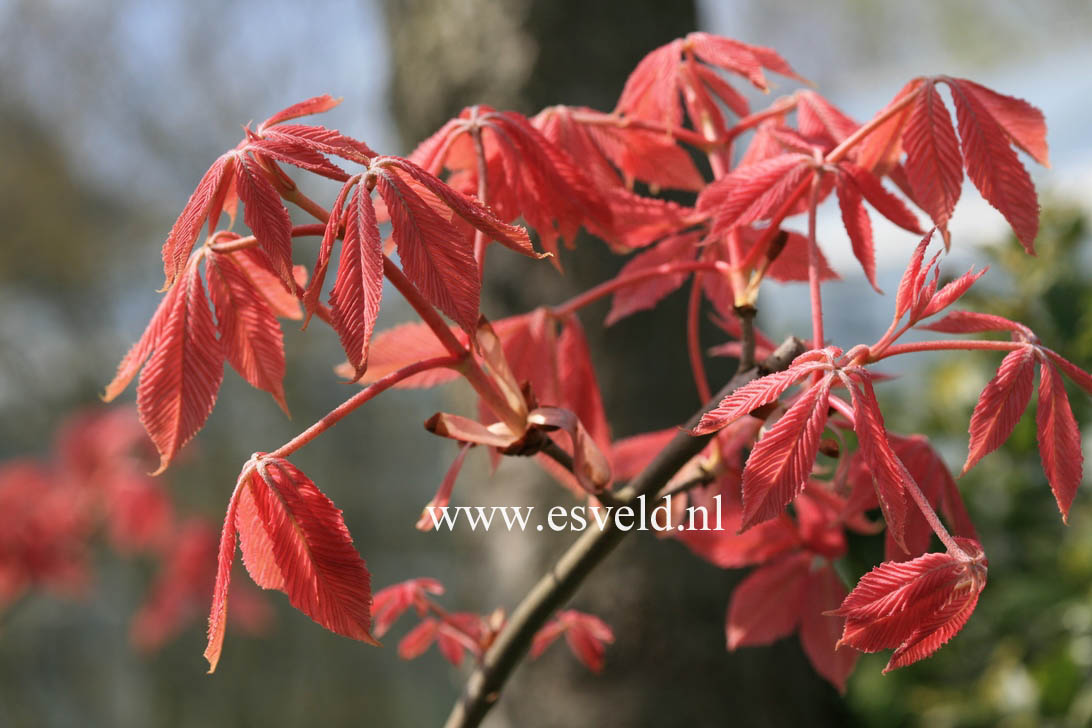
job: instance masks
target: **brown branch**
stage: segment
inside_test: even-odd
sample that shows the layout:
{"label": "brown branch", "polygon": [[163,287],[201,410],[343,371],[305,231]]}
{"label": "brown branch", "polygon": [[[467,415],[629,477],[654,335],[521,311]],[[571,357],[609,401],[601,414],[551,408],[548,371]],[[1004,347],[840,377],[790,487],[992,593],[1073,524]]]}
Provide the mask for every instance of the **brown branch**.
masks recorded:
{"label": "brown branch", "polygon": [[[506,681],[528,650],[535,634],[556,610],[568,601],[583,581],[628,533],[615,527],[612,519],[603,530],[589,529],[564,553],[555,565],[526,595],[468,680],[463,694],[455,705],[445,724],[446,728],[471,728],[478,725],[497,701]],[[759,367],[737,374],[702,410],[695,414],[687,424],[640,474],[616,495],[621,502],[634,504],[639,496],[658,493],[685,464],[702,450],[712,436],[692,436],[688,430],[695,427],[704,411],[718,404],[722,398],[763,372],[783,369],[805,349],[799,339],[789,338]]]}

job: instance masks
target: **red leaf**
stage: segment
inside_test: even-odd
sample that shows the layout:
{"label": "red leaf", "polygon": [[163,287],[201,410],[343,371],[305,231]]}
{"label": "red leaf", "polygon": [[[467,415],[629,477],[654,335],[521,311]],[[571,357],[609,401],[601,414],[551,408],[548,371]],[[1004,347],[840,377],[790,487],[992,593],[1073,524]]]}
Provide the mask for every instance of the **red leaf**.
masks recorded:
{"label": "red leaf", "polygon": [[954,303],[982,277],[987,272],[988,267],[976,272],[971,270],[947,284],[932,297],[919,318],[925,318],[933,315]]}
{"label": "red leaf", "polygon": [[272,564],[266,564],[266,568],[276,567],[280,574],[279,580],[269,571],[263,587],[280,589],[287,594],[292,605],[324,627],[339,634],[372,644],[377,644],[370,633],[370,578],[365,565],[354,547],[340,510],[300,471],[284,459],[264,457],[258,459],[243,483],[253,501],[258,523],[264,530],[271,546]]}
{"label": "red leaf", "polygon": [[269,157],[295,166],[321,176],[343,182],[350,177],[345,171],[325,158],[322,154],[307,146],[300,144],[294,140],[277,138],[259,139],[252,140],[247,146],[246,150],[262,156]]}
{"label": "red leaf", "polygon": [[336,279],[330,298],[333,325],[339,336],[342,346],[355,370],[354,380],[360,378],[367,367],[369,343],[379,311],[382,292],[384,259],[379,231],[369,191],[359,184],[349,200],[345,215],[345,234]]}
{"label": "red leaf", "polygon": [[844,619],[824,613],[838,608],[846,596],[846,590],[837,574],[831,566],[827,565],[809,574],[801,609],[800,640],[805,653],[816,672],[836,687],[840,693],[844,693],[847,679],[852,672],[859,656],[857,652],[846,646],[838,646],[838,640],[844,628]]}
{"label": "red leaf", "polygon": [[290,146],[296,149],[308,149],[318,153],[337,156],[366,166],[377,154],[363,143],[334,130],[319,126],[297,125],[281,125],[273,128],[267,128],[260,131],[261,137],[267,140]]}
{"label": "red leaf", "polygon": [[758,88],[764,90],[769,89],[761,69],[765,68],[779,74],[806,83],[807,81],[795,72],[784,58],[771,48],[746,44],[729,38],[701,32],[691,32],[686,38],[686,43],[690,45],[698,56],[711,65],[740,74],[748,79]]}
{"label": "red leaf", "polygon": [[730,651],[743,646],[757,646],[769,644],[792,633],[798,625],[808,582],[808,573],[812,556],[807,553],[797,553],[755,570],[734,589],[729,607],[726,628],[727,646]]}
{"label": "red leaf", "polygon": [[899,320],[911,307],[917,298],[919,293],[918,287],[924,254],[935,230],[935,228],[927,233],[919,243],[900,280],[896,295],[895,320]]}
{"label": "red leaf", "polygon": [[234,263],[235,258],[214,253],[208,256],[206,264],[210,296],[216,310],[221,345],[228,362],[252,386],[270,393],[281,408],[288,414],[283,387],[285,360],[282,330],[273,312],[245,272]]}
{"label": "red leaf", "polygon": [[1022,324],[994,314],[957,310],[934,322],[920,325],[917,328],[946,333],[974,333],[996,331],[1010,331],[1024,338],[1034,338],[1033,332]]}
{"label": "red leaf", "polygon": [[140,338],[129,350],[120,362],[114,379],[106,386],[102,399],[106,402],[111,402],[126,388],[152,353],[171,317],[179,294],[177,288],[172,287],[164,296]]}
{"label": "red leaf", "polygon": [[419,615],[423,615],[429,594],[444,594],[444,588],[437,580],[430,578],[415,578],[384,588],[374,595],[372,603],[372,612],[374,620],[373,634],[377,637],[382,637],[402,614],[411,607],[416,607]]}
{"label": "red leaf", "polygon": [[480,279],[472,242],[447,220],[443,218],[404,181],[391,171],[381,168],[376,171],[377,187],[390,213],[399,256],[406,275],[421,291],[428,300],[468,332],[475,330],[479,314]]}
{"label": "red leaf", "polygon": [[868,281],[877,292],[882,293],[875,281],[876,265],[871,222],[862,202],[862,197],[856,186],[842,182],[836,189],[843,223],[850,239],[854,255],[861,264]]}
{"label": "red leaf", "polygon": [[569,610],[566,614],[568,625],[566,632],[566,641],[571,651],[587,668],[597,673],[603,670],[606,645],[614,641],[613,633],[609,626],[597,617]]}
{"label": "red leaf", "polygon": [[677,39],[650,52],[641,60],[628,77],[615,110],[634,117],[660,121],[670,127],[679,127],[682,121],[682,112],[678,101],[679,91],[676,84],[683,40]]}
{"label": "red leaf", "polygon": [[969,454],[961,472],[966,473],[983,457],[999,447],[1010,435],[1028,404],[1031,395],[1034,377],[1035,349],[1031,346],[1024,346],[1007,354],[1001,364],[995,377],[986,385],[974,410],[969,427],[970,437]]}
{"label": "red leaf", "polygon": [[[930,505],[937,510],[943,510],[957,535],[974,538],[974,530],[962,508],[962,501],[951,473],[923,436],[903,437],[888,434],[888,439],[892,450],[897,456]],[[901,546],[896,542],[889,528],[885,542],[885,561],[908,561],[929,551],[935,533],[915,504],[908,504]],[[958,523],[953,523],[951,516],[954,512],[962,518]],[[956,502],[951,502],[954,495]]]}
{"label": "red leaf", "polygon": [[424,653],[428,648],[435,641],[440,623],[435,619],[430,617],[423,620],[400,640],[398,647],[399,657],[406,660],[414,659]]}
{"label": "red leaf", "polygon": [[667,444],[678,433],[676,428],[644,433],[617,440],[613,443],[610,452],[610,456],[612,472],[619,481],[628,481],[634,477],[649,464],[652,460]]}
{"label": "red leaf", "polygon": [[831,614],[847,618],[841,642],[865,652],[894,648],[894,653],[884,672],[913,663],[930,655],[957,633],[968,619],[986,582],[987,562],[978,543],[964,539],[957,539],[967,554],[930,553],[908,562],[882,564],[864,576],[838,609]]}
{"label": "red leaf", "polygon": [[808,374],[822,367],[820,362],[807,362],[803,364],[792,366],[788,369],[770,374],[745,384],[726,397],[713,409],[704,414],[693,434],[702,435],[721,429],[754,410],[778,399],[788,388]]}
{"label": "red leaf", "polygon": [[235,181],[239,196],[244,204],[244,221],[256,237],[261,248],[267,253],[277,273],[289,288],[294,287],[292,267],[291,219],[276,190],[265,177],[256,161],[247,155],[241,155],[235,165]]}
{"label": "red leaf", "polygon": [[[299,300],[295,294],[295,287],[290,291],[276,273],[267,255],[261,249],[254,247],[228,254],[232,260],[248,278],[251,284],[263,297],[275,315],[279,317],[300,320],[302,316]],[[306,272],[302,265],[293,268],[295,282],[301,285],[306,283]]]}
{"label": "red leaf", "polygon": [[[168,293],[164,300],[169,309],[155,339],[154,349],[141,375],[137,391],[137,402],[141,421],[160,453],[161,461],[157,473],[163,472],[177,453],[200,429],[212,410],[223,375],[224,354],[221,344],[216,338],[216,329],[194,258],[186,269],[177,286],[179,290]],[[154,317],[149,329],[157,323]]]}
{"label": "red leaf", "polygon": [[[769,266],[766,273],[767,277],[781,282],[807,281],[809,276],[808,253],[809,242],[807,237],[792,231],[783,231],[787,236],[784,246],[781,251]],[[817,245],[820,281],[836,280],[840,277],[831,267],[819,246]],[[762,231],[749,226],[735,228],[730,234],[738,234],[748,245],[756,243]]]}
{"label": "red leaf", "polygon": [[906,230],[918,234],[924,233],[917,219],[902,200],[887,190],[876,176],[862,168],[847,162],[842,162],[838,167],[849,181],[854,184],[870,205],[892,222]]}
{"label": "red leaf", "polygon": [[952,79],[961,86],[962,92],[975,98],[1004,130],[1012,142],[1042,165],[1049,167],[1045,120],[1041,111],[1022,99],[1000,94],[966,79]]}
{"label": "red leaf", "polygon": [[534,637],[530,653],[533,659],[539,657],[563,633],[571,651],[588,669],[598,673],[603,669],[605,646],[614,641],[613,632],[607,624],[597,617],[574,610],[566,610],[558,613],[556,617],[539,630]]}
{"label": "red leaf", "polygon": [[217,569],[209,618],[208,641],[204,655],[210,666],[209,674],[215,671],[221,655],[226,626],[228,593],[231,579],[231,570],[236,549],[236,518],[240,493],[244,486],[244,481],[249,475],[250,470],[244,469],[229,503],[219,542]]}
{"label": "red leaf", "polygon": [[698,210],[714,215],[714,234],[722,234],[735,225],[751,223],[768,217],[793,194],[796,188],[811,171],[811,158],[802,154],[788,153],[744,167],[738,167],[724,177],[709,185],[698,198]]}
{"label": "red leaf", "polygon": [[230,152],[220,156],[206,172],[175,222],[163,246],[162,253],[164,262],[165,282],[162,290],[167,290],[173,285],[184,267],[203,224],[210,218],[210,234],[218,219],[220,212],[219,205],[213,204],[218,198],[223,205],[223,195],[232,177],[232,169],[238,167],[236,153]]}
{"label": "red leaf", "polygon": [[1090,395],[1092,395],[1092,376],[1083,370],[1051,350],[1043,348],[1042,349],[1067,376],[1076,383]]}
{"label": "red leaf", "polygon": [[615,168],[621,171],[629,181],[636,179],[664,188],[698,191],[705,183],[688,153],[669,135],[623,125],[617,117],[582,107],[553,106],[541,111],[532,121],[545,137],[583,164],[596,185],[604,189],[621,186],[624,181]]}
{"label": "red leaf", "polygon": [[445,184],[433,175],[409,161],[401,158],[385,158],[390,164],[404,171],[438,198],[454,212],[471,225],[506,247],[529,257],[540,258],[545,256],[535,253],[527,232],[521,227],[507,224],[496,218],[492,212],[475,198],[470,198]]}
{"label": "red leaf", "polygon": [[325,112],[341,103],[342,98],[335,98],[327,94],[313,97],[290,106],[276,113],[267,119],[258,127],[260,131],[285,121],[295,119],[300,117]]}
{"label": "red leaf", "polygon": [[[876,127],[861,141],[852,153],[852,157],[860,167],[876,175],[888,175],[898,168],[898,161],[903,149],[902,138],[913,104],[901,108]],[[922,85],[922,79],[916,78],[907,83],[877,116],[886,113],[891,107],[900,102],[907,96],[916,93]]]}
{"label": "red leaf", "polygon": [[938,227],[944,229],[959,198],[963,176],[962,163],[957,140],[950,116],[933,84],[929,82],[922,87],[908,117],[903,139],[907,154],[906,171],[916,200],[930,216]]}
{"label": "red leaf", "polygon": [[1082,478],[1083,459],[1080,432],[1072,413],[1069,401],[1061,377],[1055,367],[1044,359],[1041,364],[1037,414],[1037,430],[1039,449],[1044,469],[1064,520],[1067,520],[1070,507]]}
{"label": "red leaf", "polygon": [[1034,241],[1038,231],[1039,209],[1035,188],[1027,172],[1009,145],[1009,139],[1004,129],[993,117],[978,95],[967,91],[960,80],[948,79],[955,104],[965,164],[968,175],[986,200],[1003,214],[1028,253],[1034,254]]}
{"label": "red leaf", "polygon": [[637,195],[621,187],[613,187],[604,191],[603,195],[605,203],[611,211],[612,221],[610,228],[600,228],[591,222],[589,231],[607,241],[615,252],[624,253],[636,248],[642,248],[666,236],[688,227],[693,216],[693,210],[670,201]]}
{"label": "red leaf", "polygon": [[[371,344],[367,371],[360,380],[361,384],[367,385],[413,363],[447,355],[448,351],[426,324],[419,322],[399,324],[374,336]],[[458,379],[459,374],[452,369],[437,368],[414,375],[395,384],[395,388],[427,388]],[[347,364],[338,368],[338,373],[347,378],[355,377],[355,368]],[[456,328],[453,332],[466,344],[466,335]]]}
{"label": "red leaf", "polygon": [[795,92],[796,101],[797,125],[803,135],[817,139],[833,147],[851,134],[858,128],[859,124],[850,118],[817,93],[808,88]]}
{"label": "red leaf", "polygon": [[819,440],[826,423],[831,380],[828,376],[803,393],[758,442],[748,458],[743,474],[743,511],[742,530],[775,517],[803,488],[810,474],[818,450]]}
{"label": "red leaf", "polygon": [[[721,568],[735,568],[767,562],[787,552],[800,549],[801,541],[796,526],[786,512],[782,511],[773,519],[759,524],[741,533],[742,516],[738,480],[734,477],[723,481],[718,493],[720,500],[712,499],[708,507],[690,501],[693,506],[707,508],[707,524],[719,524],[720,530],[712,528],[703,530],[704,523],[699,518],[700,511],[695,511],[694,522],[697,528],[690,529],[688,518],[684,530],[674,532],[673,537],[680,541],[699,557]],[[719,513],[715,508],[719,501]]]}
{"label": "red leaf", "polygon": [[[675,273],[659,275],[617,290],[612,299],[612,305],[604,324],[609,326],[638,311],[652,309],[658,302],[683,285],[690,273]],[[697,250],[696,245],[702,234],[700,230],[668,237],[654,247],[640,253],[629,260],[615,277],[620,278],[674,263],[694,259]]]}
{"label": "red leaf", "polygon": [[[311,281],[301,298],[305,315],[304,329],[309,322],[311,317],[318,308],[321,294],[335,242],[338,236],[342,234],[342,219],[346,199],[351,191],[361,183],[358,176],[350,179],[343,185],[331,208],[325,227]],[[343,247],[343,257],[346,249]]]}
{"label": "red leaf", "polygon": [[556,355],[558,380],[560,385],[561,405],[573,411],[586,428],[594,441],[605,452],[609,452],[611,441],[609,427],[587,340],[579,320],[574,314],[564,319],[558,341]]}
{"label": "red leaf", "polygon": [[850,374],[858,386],[850,387],[854,406],[854,428],[860,444],[860,452],[867,466],[891,536],[903,550],[909,550],[906,543],[906,532],[908,515],[915,506],[907,503],[909,497],[903,481],[911,477],[903,464],[891,448],[881,410],[872,387],[871,376],[866,370],[860,369]]}

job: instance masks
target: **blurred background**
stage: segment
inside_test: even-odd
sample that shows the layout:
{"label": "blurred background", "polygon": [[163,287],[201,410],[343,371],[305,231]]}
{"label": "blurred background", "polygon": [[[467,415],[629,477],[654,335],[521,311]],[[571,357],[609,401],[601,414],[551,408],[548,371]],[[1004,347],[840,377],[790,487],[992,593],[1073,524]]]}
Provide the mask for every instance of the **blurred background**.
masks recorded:
{"label": "blurred background", "polygon": [[[479,102],[530,114],[554,102],[611,109],[628,73],[647,51],[697,28],[776,48],[827,97],[860,120],[870,117],[913,76],[943,71],[1028,100],[1046,112],[1053,167],[1032,169],[1045,211],[1037,259],[1022,254],[999,216],[968,187],[955,213],[949,275],[988,261],[993,268],[972,305],[1019,319],[1080,366],[1092,367],[1092,292],[1089,288],[1092,145],[1087,142],[1087,99],[1092,98],[1092,7],[1085,0],[906,3],[838,0],[813,6],[788,0],[578,2],[574,0],[372,0],[308,3],[193,0],[0,0],[0,211],[6,226],[0,250],[0,459],[48,455],[54,431],[68,412],[93,403],[158,302],[161,241],[207,165],[240,137],[240,126],[307,97],[329,92],[346,100],[318,123],[345,130],[381,152],[404,153],[466,105]],[[695,560],[678,544],[631,537],[573,602],[605,619],[617,634],[602,675],[594,677],[559,647],[520,667],[488,726],[774,725],[1083,726],[1092,722],[1092,502],[1083,490],[1064,528],[1040,470],[1030,414],[1007,445],[960,482],[990,558],[990,583],[973,618],[951,647],[921,664],[881,677],[884,655],[862,659],[844,699],[812,673],[794,639],[729,655],[723,649],[724,606],[739,575]],[[431,652],[411,663],[325,632],[270,593],[275,620],[263,638],[230,628],[217,675],[205,676],[203,614],[165,648],[148,655],[129,645],[129,624],[156,575],[151,559],[122,559],[105,549],[93,555],[94,581],[79,600],[32,591],[0,613],[0,726],[436,725],[442,722],[466,675]],[[455,453],[454,444],[429,437],[419,424],[436,409],[467,411],[468,395],[454,387],[430,392],[396,392],[377,400],[292,458],[339,506],[378,587],[420,575],[440,578],[451,610],[483,612],[512,607],[572,536],[416,532],[412,525]],[[336,336],[319,326],[303,334],[288,324],[286,392],[293,420],[230,371],[206,428],[166,476],[177,510],[220,521],[239,466],[253,451],[274,449],[344,399],[347,389],[330,371],[341,358]],[[584,318],[616,437],[676,425],[696,407],[683,349],[683,296],[675,295],[657,311],[602,330],[605,307],[591,307]],[[893,430],[930,432],[955,467],[963,458],[970,409],[1001,358],[985,355],[917,359],[880,394]],[[558,301],[614,271],[622,263],[591,239],[566,258],[567,278],[501,254],[492,257],[484,311],[493,318]],[[827,255],[846,280],[823,289],[835,344],[874,340],[885,329],[890,303],[873,297],[829,214],[819,224]],[[523,462],[506,462],[492,478],[482,453],[474,453],[456,491],[461,503],[565,503],[569,497]],[[760,303],[760,323],[773,339],[806,330],[805,292],[786,289]],[[892,291],[915,241],[876,222],[882,288]],[[381,327],[412,317],[390,291]],[[860,568],[879,557],[878,540],[853,547]],[[1089,433],[1092,405],[1072,390],[1075,415]],[[386,640],[392,646],[410,625],[402,624]],[[727,361],[712,376],[728,377]]]}

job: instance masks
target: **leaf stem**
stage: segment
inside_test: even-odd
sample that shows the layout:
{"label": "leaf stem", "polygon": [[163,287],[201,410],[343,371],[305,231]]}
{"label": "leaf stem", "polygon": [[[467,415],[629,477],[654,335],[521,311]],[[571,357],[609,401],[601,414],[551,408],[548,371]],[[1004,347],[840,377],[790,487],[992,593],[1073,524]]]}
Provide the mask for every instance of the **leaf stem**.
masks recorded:
{"label": "leaf stem", "polygon": [[812,320],[813,338],[813,347],[818,350],[824,347],[824,331],[821,293],[820,268],[818,247],[816,237],[816,218],[821,179],[821,173],[817,171],[812,177],[808,211],[808,275]]}
{"label": "leaf stem", "polygon": [[700,338],[701,272],[695,272],[692,278],[687,307],[687,348],[690,365],[700,401],[708,401],[711,395],[711,391],[703,361]]}
{"label": "leaf stem", "polygon": [[353,411],[390,387],[420,372],[443,367],[456,368],[461,362],[463,357],[445,356],[423,360],[399,369],[378,380],[355,394],[314,424],[270,454],[269,457],[286,458],[327,430]]}
{"label": "leaf stem", "polygon": [[[488,173],[481,127],[477,124],[478,106],[472,108],[471,117],[472,124],[470,133],[474,144],[478,176],[477,191],[478,200],[484,205],[488,206]],[[479,276],[484,275],[485,253],[487,240],[483,231],[476,229],[473,244],[474,256],[479,268]]]}
{"label": "leaf stem", "polygon": [[566,316],[623,288],[660,276],[698,271],[715,271],[725,275],[730,275],[732,270],[730,265],[722,261],[699,260],[665,263],[655,267],[642,270],[606,281],[563,303],[551,308],[551,313],[557,317]]}
{"label": "leaf stem", "polygon": [[848,153],[854,147],[873,131],[907,106],[917,97],[917,93],[909,93],[897,102],[881,112],[868,122],[861,126],[845,139],[836,147],[827,154],[824,160],[826,164],[835,164],[841,161]]}
{"label": "leaf stem", "polygon": [[950,341],[935,341],[915,342],[891,345],[877,355],[875,352],[868,361],[874,362],[898,355],[918,352],[948,350],[979,350],[1012,351],[1028,345],[1024,342],[1012,341],[978,340],[952,340]]}
{"label": "leaf stem", "polygon": [[[255,235],[250,235],[227,241],[210,243],[207,247],[218,253],[224,254],[246,249],[257,246],[257,239]],[[291,232],[292,237],[320,236],[324,234],[325,226],[321,224],[294,225]]]}

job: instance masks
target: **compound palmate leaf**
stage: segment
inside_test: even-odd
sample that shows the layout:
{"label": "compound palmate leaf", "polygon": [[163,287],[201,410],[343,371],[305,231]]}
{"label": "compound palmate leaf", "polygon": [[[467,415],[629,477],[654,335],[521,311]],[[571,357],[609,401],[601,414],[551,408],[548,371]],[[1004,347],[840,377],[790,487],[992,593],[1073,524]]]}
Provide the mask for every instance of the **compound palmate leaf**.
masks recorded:
{"label": "compound palmate leaf", "polygon": [[369,571],[354,547],[340,510],[322,493],[308,477],[284,459],[258,455],[246,464],[229,505],[220,543],[218,570],[209,622],[208,645],[204,654],[214,672],[222,651],[231,567],[238,535],[247,571],[260,587],[286,592],[292,605],[327,629],[342,635],[372,644],[378,644],[371,633],[371,595]]}
{"label": "compound palmate leaf", "polygon": [[847,618],[840,644],[846,644],[866,653],[886,649],[895,650],[884,672],[911,664],[930,655],[955,635],[964,625],[977,604],[978,597],[986,583],[987,561],[978,543],[961,537],[956,540],[964,553],[930,553],[908,562],[885,562],[864,576],[838,609],[830,613]]}

